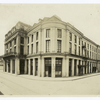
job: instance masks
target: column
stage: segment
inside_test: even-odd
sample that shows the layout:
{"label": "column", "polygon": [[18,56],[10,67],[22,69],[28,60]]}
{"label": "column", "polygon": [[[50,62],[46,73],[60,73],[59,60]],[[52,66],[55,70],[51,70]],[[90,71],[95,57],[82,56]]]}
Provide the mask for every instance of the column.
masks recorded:
{"label": "column", "polygon": [[65,59],[67,58],[63,57],[62,62],[63,62],[62,65],[62,77],[63,77],[67,76],[65,74],[65,72],[66,68],[65,70],[66,65],[65,64]]}
{"label": "column", "polygon": [[55,57],[52,57],[52,77],[55,78]]}
{"label": "column", "polygon": [[87,68],[88,64],[87,66],[87,60],[86,63],[86,75],[87,73]]}
{"label": "column", "polygon": [[15,73],[16,75],[20,74],[20,69],[19,71],[20,67],[19,69],[20,65],[20,62],[18,58],[16,58],[15,61]]}
{"label": "column", "polygon": [[74,76],[74,59],[72,59],[72,76]]}
{"label": "column", "polygon": [[[83,67],[83,76],[85,73],[85,67]],[[83,61],[83,66],[85,66],[85,61]]]}
{"label": "column", "polygon": [[3,72],[5,72],[5,60],[3,60]]}
{"label": "column", "polygon": [[90,73],[90,60],[89,62],[89,75]]}
{"label": "column", "polygon": [[35,76],[35,58],[33,58],[33,76]]}
{"label": "column", "polygon": [[76,71],[76,75],[78,76],[78,70],[79,60],[77,59]]}
{"label": "column", "polygon": [[28,59],[28,63],[29,61],[28,66],[28,75],[30,75],[30,59]]}
{"label": "column", "polygon": [[6,65],[7,67],[6,66],[7,69],[7,73],[8,71],[8,61],[7,59]]}
{"label": "column", "polygon": [[66,76],[69,77],[69,57],[66,57]]}
{"label": "column", "polygon": [[12,59],[10,59],[10,73],[12,73],[12,68],[13,64],[12,66],[13,62],[12,64]]}
{"label": "column", "polygon": [[[44,62],[44,58],[42,56],[42,77],[46,76],[45,75],[45,67]],[[51,60],[52,60],[52,59],[51,58]]]}
{"label": "column", "polygon": [[27,59],[25,59],[25,65],[24,69],[26,70],[24,72],[26,75],[27,71]]}
{"label": "column", "polygon": [[38,60],[38,75],[40,78],[40,70],[42,69],[40,69],[42,65],[41,63],[41,59],[43,58],[39,57]]}

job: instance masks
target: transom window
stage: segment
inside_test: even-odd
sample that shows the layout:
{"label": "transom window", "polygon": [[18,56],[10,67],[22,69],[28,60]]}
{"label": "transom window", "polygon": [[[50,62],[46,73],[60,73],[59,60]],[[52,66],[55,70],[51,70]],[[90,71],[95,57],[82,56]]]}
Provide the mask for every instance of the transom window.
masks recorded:
{"label": "transom window", "polygon": [[58,37],[58,38],[62,38],[62,30],[61,29],[57,29]]}
{"label": "transom window", "polygon": [[46,29],[46,38],[50,38],[50,29]]}

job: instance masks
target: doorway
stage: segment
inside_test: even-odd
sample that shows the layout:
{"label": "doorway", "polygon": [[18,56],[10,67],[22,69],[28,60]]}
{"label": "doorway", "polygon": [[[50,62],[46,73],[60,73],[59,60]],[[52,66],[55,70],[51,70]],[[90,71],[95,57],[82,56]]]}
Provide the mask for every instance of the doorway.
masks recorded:
{"label": "doorway", "polygon": [[72,59],[69,59],[69,76],[72,76]]}
{"label": "doorway", "polygon": [[8,60],[8,71],[10,74],[10,60]]}
{"label": "doorway", "polygon": [[62,77],[62,58],[56,58],[56,62],[55,75],[57,77]]}
{"label": "doorway", "polygon": [[24,70],[25,64],[25,60],[21,59],[20,62],[20,74],[24,74]]}
{"label": "doorway", "polygon": [[45,77],[51,77],[51,58],[45,58]]}

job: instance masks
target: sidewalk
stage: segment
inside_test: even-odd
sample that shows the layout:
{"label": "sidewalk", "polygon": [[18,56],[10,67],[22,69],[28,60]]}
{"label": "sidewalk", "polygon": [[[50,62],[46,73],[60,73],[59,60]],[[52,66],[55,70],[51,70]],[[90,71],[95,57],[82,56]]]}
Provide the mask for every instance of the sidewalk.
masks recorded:
{"label": "sidewalk", "polygon": [[86,74],[81,76],[77,76],[65,77],[51,78],[53,77],[41,77],[30,75],[22,74],[24,75],[17,75],[5,72],[3,72],[1,69],[0,72],[4,73],[4,74],[13,75],[19,77],[25,78],[31,80],[45,81],[72,81],[86,78],[94,76],[100,75],[100,73],[94,73]]}

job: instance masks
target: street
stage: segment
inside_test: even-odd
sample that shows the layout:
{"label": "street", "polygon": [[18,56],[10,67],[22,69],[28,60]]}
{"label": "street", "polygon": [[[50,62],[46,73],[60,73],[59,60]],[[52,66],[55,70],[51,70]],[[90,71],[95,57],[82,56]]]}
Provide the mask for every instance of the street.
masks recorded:
{"label": "street", "polygon": [[[26,95],[35,96],[78,96],[76,95],[81,96],[81,95],[84,96],[89,96],[100,95],[100,74],[98,74],[94,76],[81,79],[73,80],[68,80],[62,81],[64,80],[54,81],[50,81],[49,79],[49,81],[45,79],[46,80],[36,80],[36,78],[34,79],[29,79],[25,76],[31,77],[33,76],[25,75],[27,76],[23,75],[18,75],[18,76],[6,73],[3,73],[1,70],[0,72],[0,90],[3,94],[4,95],[23,95],[28,96]],[[78,77],[83,77],[81,76],[80,76]]]}

